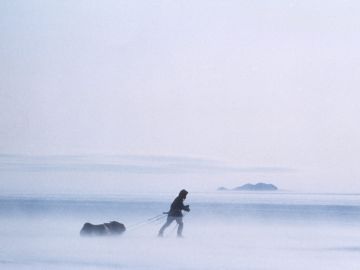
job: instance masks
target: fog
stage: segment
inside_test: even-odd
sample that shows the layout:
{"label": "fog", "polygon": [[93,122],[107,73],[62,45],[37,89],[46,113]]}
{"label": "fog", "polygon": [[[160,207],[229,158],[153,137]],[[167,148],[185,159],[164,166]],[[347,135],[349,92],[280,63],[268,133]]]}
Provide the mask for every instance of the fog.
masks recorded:
{"label": "fog", "polygon": [[[177,191],[185,187],[194,191],[214,191],[220,186],[226,185],[235,187],[246,182],[260,181],[272,181],[283,189],[289,187],[283,179],[295,174],[295,170],[291,168],[270,166],[244,166],[220,160],[205,158],[181,156],[107,155],[57,155],[43,156],[21,155],[0,155],[0,165],[1,187],[0,194],[106,194],[145,193],[151,193]],[[207,185],[203,186],[205,181]]]}
{"label": "fog", "polygon": [[[316,178],[310,171],[297,168],[281,166],[261,166],[257,165],[249,166],[231,161],[205,157],[158,155],[0,155],[0,194],[4,195],[15,194],[108,194],[125,194],[171,192],[176,192],[182,188],[186,188],[194,192],[206,191],[211,192],[222,186],[233,188],[248,183],[266,182],[276,185],[281,191],[302,192],[318,192],[337,193],[342,192],[357,193],[356,185],[351,187],[345,176],[337,181],[330,181],[331,171],[322,172],[322,178]],[[320,179],[330,179],[324,182]]]}
{"label": "fog", "polygon": [[[269,270],[295,269],[358,270],[360,246],[359,228],[360,224],[360,166],[359,88],[360,34],[360,1],[284,1],[226,1],[202,0],[198,1],[38,0],[1,0],[0,8],[0,269],[228,269]],[[148,219],[166,211],[179,190],[188,188],[191,211],[184,218],[184,239],[177,239],[175,223],[166,231],[164,239],[156,237],[165,217],[151,224]],[[81,238],[78,233],[85,222],[99,224],[113,220],[124,223],[128,229],[121,237]],[[270,193],[215,192],[219,186],[233,187],[256,182],[273,183],[280,191]]]}
{"label": "fog", "polygon": [[234,163],[241,167],[282,167],[296,169],[299,173],[280,180],[290,189],[300,189],[306,185],[320,191],[331,185],[334,190],[359,191],[359,125],[357,125],[359,92],[359,1],[353,1],[214,1],[102,1],[5,1],[0,2],[0,153],[36,155],[76,155],[91,154],[204,157]]}
{"label": "fog", "polygon": [[[167,210],[174,194],[161,194],[138,197],[134,196],[95,197],[79,196],[58,197],[54,196],[32,197],[2,197],[0,208],[0,236],[2,240],[0,259],[2,269],[144,269],[305,269],[357,269],[359,261],[360,238],[357,232],[360,222],[359,197],[355,195],[334,195],[251,193],[197,193],[189,195],[186,201],[191,207],[191,211],[184,216],[184,238],[178,239],[176,235],[176,225],[172,224],[165,232],[164,238],[158,238],[157,233],[165,218],[152,223],[147,220]],[[100,223],[116,220],[125,224],[129,230],[119,237],[80,237],[79,232],[84,222]]]}

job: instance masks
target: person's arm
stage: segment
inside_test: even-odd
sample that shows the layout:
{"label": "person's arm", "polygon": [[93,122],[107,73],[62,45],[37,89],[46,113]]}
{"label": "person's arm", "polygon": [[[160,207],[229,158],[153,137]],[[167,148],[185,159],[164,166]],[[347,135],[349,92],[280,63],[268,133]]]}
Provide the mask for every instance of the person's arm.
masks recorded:
{"label": "person's arm", "polygon": [[189,205],[185,205],[184,206],[183,201],[181,201],[181,209],[188,212],[190,211],[190,209]]}
{"label": "person's arm", "polygon": [[173,204],[173,208],[176,209],[181,210],[179,211],[183,210],[189,212],[190,210],[189,205],[185,205],[183,204],[183,200],[181,198],[177,198],[174,202]]}

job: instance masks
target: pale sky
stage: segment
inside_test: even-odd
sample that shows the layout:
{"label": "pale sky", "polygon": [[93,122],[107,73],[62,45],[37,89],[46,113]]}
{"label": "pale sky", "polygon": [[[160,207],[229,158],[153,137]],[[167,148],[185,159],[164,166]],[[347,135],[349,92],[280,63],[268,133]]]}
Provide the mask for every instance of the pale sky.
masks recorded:
{"label": "pale sky", "polygon": [[[194,181],[199,188],[209,182],[213,186],[265,180],[273,181],[285,189],[298,190],[360,192],[360,127],[358,118],[360,114],[360,1],[355,1],[129,1],[28,1],[0,0],[0,154],[13,154],[40,157],[51,155],[67,156],[80,155],[112,155],[146,157],[200,159],[225,164],[230,176],[203,177],[198,169]],[[0,173],[5,189],[12,180],[7,156],[0,158]]]}

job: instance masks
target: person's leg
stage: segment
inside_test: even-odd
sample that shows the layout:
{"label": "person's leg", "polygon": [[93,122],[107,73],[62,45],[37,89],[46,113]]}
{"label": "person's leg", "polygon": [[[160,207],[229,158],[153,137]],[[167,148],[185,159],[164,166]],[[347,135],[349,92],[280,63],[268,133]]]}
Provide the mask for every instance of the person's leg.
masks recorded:
{"label": "person's leg", "polygon": [[178,223],[177,235],[178,237],[182,237],[183,224],[182,217],[177,217],[176,219],[177,225]]}
{"label": "person's leg", "polygon": [[163,226],[161,228],[158,234],[159,236],[163,236],[164,230],[173,222],[174,218],[170,216],[169,217],[168,215],[167,220]]}

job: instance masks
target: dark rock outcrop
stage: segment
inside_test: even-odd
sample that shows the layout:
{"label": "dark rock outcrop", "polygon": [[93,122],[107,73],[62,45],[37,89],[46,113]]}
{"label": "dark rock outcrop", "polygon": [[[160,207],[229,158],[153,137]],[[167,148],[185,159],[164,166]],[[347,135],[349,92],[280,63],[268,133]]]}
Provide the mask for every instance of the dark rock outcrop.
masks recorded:
{"label": "dark rock outcrop", "polygon": [[90,223],[85,223],[82,228],[80,232],[81,237],[82,236],[102,236],[115,235],[119,235],[125,232],[126,230],[125,225],[121,223],[114,221],[111,222],[97,225],[94,225]]}
{"label": "dark rock outcrop", "polygon": [[254,185],[255,184],[249,184],[250,183],[234,188],[234,190],[247,191],[274,191],[279,189],[275,186],[276,185],[263,183],[258,183]]}

